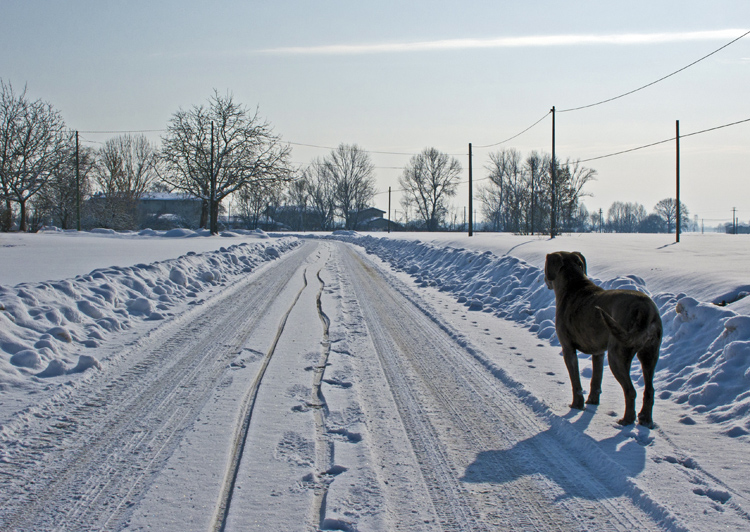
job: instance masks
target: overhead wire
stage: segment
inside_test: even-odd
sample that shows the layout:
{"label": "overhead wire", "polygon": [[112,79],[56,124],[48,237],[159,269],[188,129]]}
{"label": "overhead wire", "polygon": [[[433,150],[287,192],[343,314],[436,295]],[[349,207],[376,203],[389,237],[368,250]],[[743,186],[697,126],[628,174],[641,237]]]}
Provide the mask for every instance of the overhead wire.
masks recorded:
{"label": "overhead wire", "polygon": [[[588,162],[615,156],[622,154],[636,151],[662,144],[663,144],[677,140],[677,136],[673,136],[673,137],[659,141],[636,147],[586,159],[578,160],[579,163]],[[740,124],[747,122],[750,122],[750,118],[745,119],[725,124],[686,134],[680,134],[678,138],[684,138],[693,136]]]}
{"label": "overhead wire", "polygon": [[[614,101],[633,94],[661,82],[701,62],[750,34],[750,29],[741,35],[689,64],[658,79],[632,90],[610,98],[582,106],[555,110],[559,113],[571,112],[590,108]],[[589,162],[640,150],[662,144],[675,140],[675,136],[671,138],[644,145],[599,156],[581,160],[578,162]],[[517,138],[532,129],[543,121],[551,113],[551,109],[532,124],[518,133],[501,141],[484,145],[475,145],[474,148],[483,149],[494,147],[508,142]],[[164,132],[168,129],[160,129],[124,130],[82,130],[77,132],[88,134],[120,134]],[[372,154],[387,155],[400,155],[413,156],[418,154],[411,152],[404,152],[369,150],[363,148],[362,151]],[[696,135],[749,121],[750,119],[747,119],[680,136],[685,137]],[[281,141],[287,144],[295,146],[309,147],[318,149],[335,150],[334,147],[288,141]],[[401,169],[401,167],[375,167],[379,169]],[[452,156],[463,156],[467,153],[451,153]],[[100,142],[87,139],[83,139],[87,142],[101,144]]]}
{"label": "overhead wire", "polygon": [[565,109],[556,110],[561,113],[576,111],[593,107],[616,100],[635,93],[667,79],[687,69],[715,54],[746,36],[750,33],[750,29],[743,34],[706,55],[679,69],[669,74],[647,84],[614,97],[610,98],[586,105]]}
{"label": "overhead wire", "polygon": [[552,111],[548,111],[545,115],[528,127],[522,131],[502,141],[491,144],[485,145],[477,145],[472,147],[482,149],[497,146],[503,144],[520,136],[533,128],[544,120]]}

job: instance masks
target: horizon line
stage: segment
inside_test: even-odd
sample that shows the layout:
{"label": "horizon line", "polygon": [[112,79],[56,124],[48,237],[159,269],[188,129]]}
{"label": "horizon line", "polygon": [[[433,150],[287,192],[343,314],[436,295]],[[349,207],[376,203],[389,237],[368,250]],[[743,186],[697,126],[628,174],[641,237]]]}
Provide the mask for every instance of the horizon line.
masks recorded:
{"label": "horizon line", "polygon": [[635,45],[714,40],[725,40],[734,38],[749,30],[745,29],[725,29],[685,32],[627,33],[598,35],[592,34],[539,35],[514,37],[446,39],[429,41],[358,44],[347,44],[281,47],[258,50],[259,53],[290,55],[346,55],[437,51],[475,49],[565,46],[588,45]]}

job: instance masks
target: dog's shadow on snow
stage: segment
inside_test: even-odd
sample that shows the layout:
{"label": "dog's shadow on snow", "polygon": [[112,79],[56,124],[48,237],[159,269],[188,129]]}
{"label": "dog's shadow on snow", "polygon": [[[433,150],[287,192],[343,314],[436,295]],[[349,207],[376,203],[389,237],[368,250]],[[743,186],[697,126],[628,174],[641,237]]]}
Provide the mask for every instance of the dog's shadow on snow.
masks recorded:
{"label": "dog's shadow on snow", "polygon": [[[637,476],[646,467],[646,447],[653,439],[648,429],[639,426],[613,427],[613,436],[598,441],[583,433],[597,410],[588,404],[586,411],[573,410],[562,418],[569,420],[571,426],[554,427],[519,442],[507,449],[481,452],[467,468],[461,480],[468,483],[484,483],[503,484],[510,483],[525,477],[541,477],[555,483],[562,491],[557,500],[573,497],[594,500],[621,496],[627,492],[630,478]],[[582,480],[590,476],[581,474],[582,466],[590,471],[596,481]]]}

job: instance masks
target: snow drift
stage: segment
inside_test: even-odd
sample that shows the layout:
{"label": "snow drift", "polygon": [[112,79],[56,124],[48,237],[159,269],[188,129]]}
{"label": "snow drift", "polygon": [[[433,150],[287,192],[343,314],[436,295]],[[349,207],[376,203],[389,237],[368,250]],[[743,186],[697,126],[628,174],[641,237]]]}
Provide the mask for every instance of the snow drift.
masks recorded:
{"label": "snow drift", "polygon": [[[651,296],[659,308],[664,327],[664,334],[655,382],[659,398],[687,405],[693,412],[704,414],[709,422],[722,424],[721,430],[732,437],[750,434],[750,318],[712,303],[703,303],[683,293],[650,293],[643,279],[634,274],[605,280],[592,279],[606,289],[631,289],[641,291]],[[408,240],[399,240],[351,234],[336,234],[331,237],[358,245],[387,262],[395,269],[410,274],[418,285],[451,293],[472,311],[486,312],[521,324],[541,338],[558,345],[554,327],[555,307],[554,293],[545,286],[543,270],[512,256],[499,257],[490,251],[481,252]],[[633,378],[642,385],[639,363],[633,363]],[[687,415],[679,421],[686,424],[696,423]]]}
{"label": "snow drift", "polygon": [[65,280],[35,283],[22,283],[12,287],[0,285],[0,389],[10,385],[23,387],[40,379],[85,371],[90,368],[101,368],[100,362],[93,357],[82,353],[87,348],[95,348],[111,334],[130,328],[138,320],[161,320],[170,315],[177,304],[186,300],[193,302],[201,293],[255,270],[260,264],[273,260],[300,243],[296,238],[284,238],[273,241],[268,239],[222,247],[217,251],[202,253],[189,252],[179,258],[127,267],[113,267],[96,269],[88,274]]}

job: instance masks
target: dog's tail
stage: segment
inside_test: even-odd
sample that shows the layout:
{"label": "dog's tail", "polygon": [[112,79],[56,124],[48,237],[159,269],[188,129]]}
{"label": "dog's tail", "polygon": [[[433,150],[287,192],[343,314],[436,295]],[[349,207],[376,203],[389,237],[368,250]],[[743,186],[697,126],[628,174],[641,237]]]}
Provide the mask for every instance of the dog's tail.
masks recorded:
{"label": "dog's tail", "polygon": [[[652,321],[645,330],[637,325],[633,331],[626,331],[610,314],[600,307],[596,306],[606,326],[614,337],[623,344],[629,347],[634,347],[638,349],[654,340],[660,339],[661,335],[661,328],[659,323]],[[646,318],[642,314],[640,318]]]}
{"label": "dog's tail", "polygon": [[599,312],[606,326],[612,335],[620,342],[627,345],[631,344],[632,340],[631,336],[610,314],[597,305],[596,308]]}

